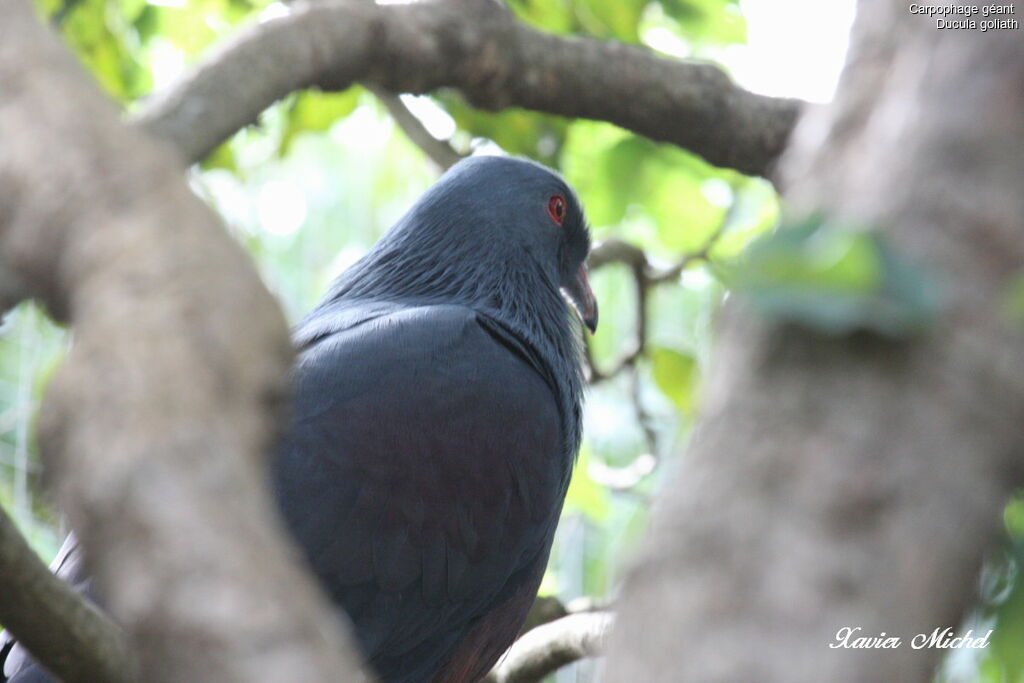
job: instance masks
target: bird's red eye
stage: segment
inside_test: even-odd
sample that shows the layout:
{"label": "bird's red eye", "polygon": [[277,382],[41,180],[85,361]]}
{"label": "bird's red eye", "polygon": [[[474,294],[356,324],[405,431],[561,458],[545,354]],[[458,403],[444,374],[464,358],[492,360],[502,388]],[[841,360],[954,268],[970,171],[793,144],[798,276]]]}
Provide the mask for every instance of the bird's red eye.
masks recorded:
{"label": "bird's red eye", "polygon": [[552,219],[557,225],[562,226],[566,212],[566,199],[561,195],[555,195],[550,198],[548,202],[548,212]]}

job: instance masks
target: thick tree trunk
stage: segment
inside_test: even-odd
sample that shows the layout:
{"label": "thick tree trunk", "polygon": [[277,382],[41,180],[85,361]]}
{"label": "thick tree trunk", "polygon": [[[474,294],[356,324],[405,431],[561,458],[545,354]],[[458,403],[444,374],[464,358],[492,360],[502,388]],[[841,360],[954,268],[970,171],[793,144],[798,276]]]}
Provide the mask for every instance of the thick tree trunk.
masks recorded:
{"label": "thick tree trunk", "polygon": [[[712,370],[705,387],[704,418],[658,509],[652,535],[626,581],[609,663],[609,681],[821,681],[927,681],[943,650],[911,648],[912,635],[959,624],[976,596],[976,575],[983,553],[999,531],[1001,505],[1020,482],[1024,435],[1023,330],[1005,314],[1006,291],[1024,263],[1024,155],[1024,41],[1018,31],[937,31],[933,20],[909,13],[905,2],[862,1],[849,64],[836,103],[805,115],[783,168],[793,209],[816,208],[884,230],[902,251],[939,274],[950,307],[938,326],[919,338],[897,343],[864,336],[827,338],[758,318],[736,304],[724,312]],[[830,649],[842,627],[862,627],[864,636],[885,633],[905,639],[898,650]]]}

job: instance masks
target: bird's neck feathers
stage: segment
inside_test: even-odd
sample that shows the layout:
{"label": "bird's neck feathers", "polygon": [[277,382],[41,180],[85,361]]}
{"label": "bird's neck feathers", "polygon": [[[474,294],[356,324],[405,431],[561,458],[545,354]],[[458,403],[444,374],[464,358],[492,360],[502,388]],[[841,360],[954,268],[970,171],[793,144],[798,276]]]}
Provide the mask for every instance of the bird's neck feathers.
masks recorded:
{"label": "bird's neck feathers", "polygon": [[579,418],[583,383],[579,335],[567,304],[560,292],[555,273],[545,271],[539,262],[524,249],[506,239],[483,240],[479,235],[460,234],[458,230],[408,229],[400,223],[361,259],[339,277],[324,303],[352,300],[410,305],[455,304],[467,306],[491,318],[530,346],[539,357],[559,397],[567,422],[571,424],[567,438],[570,452],[575,454],[579,441]]}

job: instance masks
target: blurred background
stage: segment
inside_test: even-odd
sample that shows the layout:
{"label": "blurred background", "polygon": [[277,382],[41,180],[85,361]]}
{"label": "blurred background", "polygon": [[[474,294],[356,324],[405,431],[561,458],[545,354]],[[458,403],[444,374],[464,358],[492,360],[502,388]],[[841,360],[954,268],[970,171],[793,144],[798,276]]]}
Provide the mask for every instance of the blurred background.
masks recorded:
{"label": "blurred background", "polygon": [[[605,123],[566,119],[513,109],[495,113],[475,111],[453,92],[401,97],[399,106],[433,137],[460,154],[509,154],[531,157],[561,171],[580,194],[597,242],[616,238],[643,250],[649,265],[643,287],[630,266],[612,261],[594,269],[591,280],[601,307],[601,328],[588,342],[593,381],[588,392],[583,445],[542,591],[570,605],[613,603],[617,578],[631,549],[646,527],[652,495],[681,454],[699,404],[699,378],[707,361],[715,312],[726,294],[713,270],[777,223],[778,197],[767,181],[717,169],[677,147],[657,144]],[[250,252],[293,323],[318,301],[333,278],[362,254],[442,171],[414,142],[374,94],[356,86],[342,93],[303,92],[278,103],[189,173],[193,189],[219,211],[232,233]],[[844,58],[853,11],[853,0],[509,0],[508,5],[521,19],[545,31],[641,44],[671,56],[716,61],[742,86],[764,94],[824,102],[832,98]],[[260,0],[37,0],[37,5],[111,97],[131,110],[141,98],[173,81],[203,54],[243,26],[288,12],[286,4]],[[70,336],[33,305],[22,305],[0,326],[0,500],[46,562],[56,553],[64,530],[44,491],[33,439],[33,417],[49,376],[70,343]],[[1024,596],[1017,588],[1018,549],[1024,536],[1024,505],[1013,503],[1007,510],[1008,539],[1005,556],[993,557],[982,579],[978,612],[971,623],[982,629],[1000,620],[999,638],[988,651],[963,650],[949,659],[938,681],[1020,681],[1024,657],[1012,644],[1024,641]],[[593,662],[561,670],[558,682],[594,680]]]}

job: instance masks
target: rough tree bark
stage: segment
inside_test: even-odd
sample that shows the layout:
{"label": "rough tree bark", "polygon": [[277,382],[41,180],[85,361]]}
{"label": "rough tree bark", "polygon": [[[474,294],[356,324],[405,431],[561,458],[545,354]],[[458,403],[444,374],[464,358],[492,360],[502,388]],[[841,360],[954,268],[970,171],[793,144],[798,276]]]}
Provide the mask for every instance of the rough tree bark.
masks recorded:
{"label": "rough tree bark", "polygon": [[74,347],[49,388],[40,419],[40,444],[48,472],[56,482],[61,502],[88,549],[96,581],[148,681],[332,681],[339,671],[357,672],[359,660],[345,644],[343,629],[286,542],[266,489],[263,459],[283,402],[290,348],[282,314],[250,262],[207,207],[187,189],[178,160],[133,127],[127,125],[23,0],[8,0],[0,4],[0,295],[5,307],[28,295],[42,300],[53,313],[74,325]]}
{"label": "rough tree bark", "polygon": [[[609,681],[821,681],[927,681],[943,650],[910,648],[911,636],[958,624],[974,600],[979,562],[1000,528],[1000,510],[1010,492],[1023,481],[1024,367],[1020,364],[1023,330],[1004,313],[1007,289],[1024,263],[1024,156],[1024,43],[1018,31],[935,31],[934,23],[889,0],[862,1],[850,56],[836,103],[801,120],[782,170],[793,210],[819,209],[884,230],[903,251],[940,275],[950,307],[939,326],[919,338],[898,342],[863,336],[831,339],[756,317],[739,304],[728,307],[721,322],[712,371],[704,387],[703,419],[655,514],[653,531],[626,582],[609,658]],[[848,650],[828,648],[844,625],[905,638],[896,650]]]}

